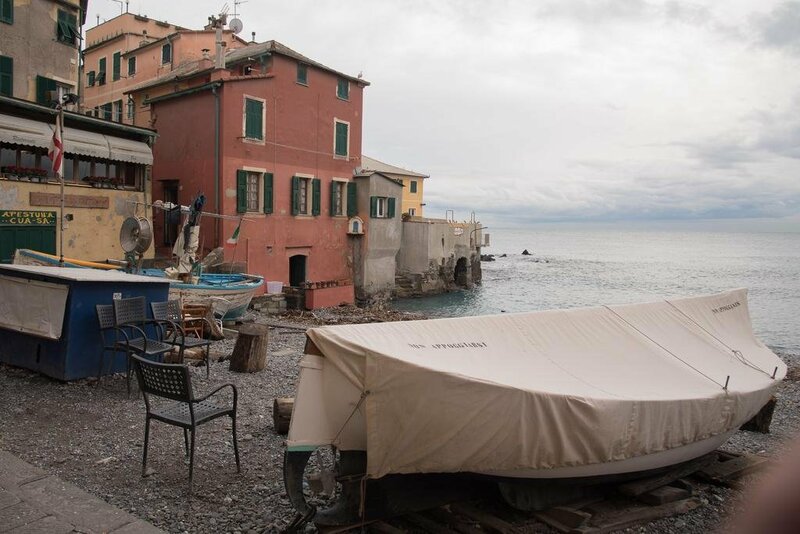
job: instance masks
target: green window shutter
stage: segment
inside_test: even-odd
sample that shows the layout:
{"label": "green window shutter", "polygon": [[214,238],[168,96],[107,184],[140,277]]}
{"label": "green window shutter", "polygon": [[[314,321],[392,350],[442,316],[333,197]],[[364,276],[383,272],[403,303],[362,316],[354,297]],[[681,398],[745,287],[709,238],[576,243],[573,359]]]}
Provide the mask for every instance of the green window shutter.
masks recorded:
{"label": "green window shutter", "polygon": [[375,218],[377,217],[377,213],[378,197],[372,196],[370,198],[370,216],[371,218]]}
{"label": "green window shutter", "polygon": [[332,181],[330,189],[330,196],[329,215],[332,216],[336,215],[336,201],[335,203],[337,188],[341,187],[340,183],[336,181]]}
{"label": "green window shutter", "polygon": [[302,63],[297,63],[297,82],[301,84],[308,85],[307,71],[307,65]]}
{"label": "green window shutter", "polygon": [[299,206],[300,184],[300,178],[296,176],[293,176],[291,182],[291,215],[299,215]]}
{"label": "green window shutter", "polygon": [[354,216],[358,213],[357,204],[357,184],[354,182],[347,182],[347,214],[349,217]]}
{"label": "green window shutter", "polygon": [[312,215],[316,216],[320,215],[321,211],[321,180],[315,177],[312,181]]}
{"label": "green window shutter", "polygon": [[87,85],[91,87],[92,86],[94,86],[95,82],[95,71],[89,71],[87,74]]}
{"label": "green window shutter", "polygon": [[0,94],[7,96],[13,96],[13,58],[5,56],[0,56]]}
{"label": "green window shutter", "polygon": [[236,176],[237,206],[237,213],[243,213],[247,212],[247,172],[242,170],[237,170]]}
{"label": "green window shutter", "polygon": [[56,91],[57,87],[55,80],[50,79],[40,76],[36,76],[36,93],[37,103],[38,103],[50,106],[51,102],[48,93],[51,91]]}
{"label": "green window shutter", "polygon": [[348,124],[336,121],[335,124],[335,156],[348,156],[348,151],[347,141],[348,139]]}
{"label": "green window shutter", "polygon": [[121,52],[115,52],[112,57],[112,67],[113,71],[112,74],[112,80],[116,81],[120,79],[121,71]]}
{"label": "green window shutter", "polygon": [[13,0],[0,0],[0,21],[10,24],[13,24]]}
{"label": "green window shutter", "polygon": [[387,200],[387,217],[390,218],[394,218],[395,216],[395,209],[396,199],[393,197],[389,197]]}
{"label": "green window shutter", "polygon": [[162,46],[162,64],[166,63],[170,63],[172,59],[172,56],[171,43],[167,43]]}
{"label": "green window shutter", "polygon": [[337,96],[342,99],[347,100],[349,99],[349,84],[348,80],[343,78],[339,78],[337,84]]}
{"label": "green window shutter", "polygon": [[136,70],[136,57],[131,57],[129,58],[128,59],[128,75],[131,76],[135,74]]}
{"label": "green window shutter", "polygon": [[263,176],[263,189],[264,193],[263,198],[263,211],[265,214],[269,214],[273,213],[273,173],[265,173]]}
{"label": "green window shutter", "polygon": [[251,139],[263,139],[263,126],[262,122],[263,114],[263,102],[250,99],[245,99],[245,137]]}
{"label": "green window shutter", "polygon": [[410,183],[410,193],[417,193],[417,181],[413,180]]}
{"label": "green window shutter", "polygon": [[98,79],[97,81],[98,85],[104,85],[106,80],[105,78],[106,72],[106,59],[107,58],[103,57],[98,60]]}

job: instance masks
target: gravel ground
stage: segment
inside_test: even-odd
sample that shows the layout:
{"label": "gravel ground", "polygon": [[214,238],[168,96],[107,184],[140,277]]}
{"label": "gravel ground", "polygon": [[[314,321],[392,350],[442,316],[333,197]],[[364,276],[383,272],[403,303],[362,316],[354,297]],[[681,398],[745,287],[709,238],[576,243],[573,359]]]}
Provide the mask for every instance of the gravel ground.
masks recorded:
{"label": "gravel ground", "polygon": [[[153,474],[145,478],[140,477],[145,405],[140,398],[126,398],[124,375],[105,378],[99,386],[90,380],[63,383],[23,370],[0,364],[0,447],[170,532],[269,532],[281,530],[295,515],[283,489],[282,474],[284,439],[272,429],[272,402],[275,397],[293,396],[305,339],[304,328],[311,325],[407,319],[419,316],[387,311],[363,312],[350,307],[312,313],[292,313],[281,316],[256,316],[256,321],[271,324],[267,371],[251,374],[231,373],[227,361],[212,361],[211,378],[207,381],[203,367],[193,367],[192,378],[196,392],[203,392],[230,381],[239,388],[239,440],[243,473],[236,474],[229,421],[223,418],[202,426],[198,431],[193,497],[188,497],[188,466],[184,459],[182,433],[178,428],[153,422],[148,463]],[[724,448],[734,451],[773,455],[800,430],[800,372],[800,355],[781,354],[793,370],[791,378],[782,383],[770,435],[738,432]],[[741,492],[713,487],[702,495],[705,505],[685,515],[657,521],[633,530],[640,532],[705,532],[717,529],[737,507]],[[212,356],[227,356],[232,352],[234,340],[223,340],[212,345]],[[523,521],[525,531],[547,531],[543,526]]]}

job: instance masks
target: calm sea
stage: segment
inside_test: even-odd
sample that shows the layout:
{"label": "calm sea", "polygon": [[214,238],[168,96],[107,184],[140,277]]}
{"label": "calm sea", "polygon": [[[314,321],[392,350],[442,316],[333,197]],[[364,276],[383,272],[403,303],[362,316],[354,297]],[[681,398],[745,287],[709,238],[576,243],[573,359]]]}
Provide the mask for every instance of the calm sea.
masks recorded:
{"label": "calm sea", "polygon": [[[492,245],[482,251],[498,256],[495,262],[483,262],[483,284],[473,289],[433,297],[399,300],[394,305],[397,309],[424,312],[432,316],[451,317],[651,301],[667,297],[700,295],[740,287],[748,287],[750,308],[754,329],[759,338],[774,349],[800,354],[800,233],[724,233],[618,230],[544,230],[490,229]],[[532,254],[526,257],[520,253],[526,249]]]}

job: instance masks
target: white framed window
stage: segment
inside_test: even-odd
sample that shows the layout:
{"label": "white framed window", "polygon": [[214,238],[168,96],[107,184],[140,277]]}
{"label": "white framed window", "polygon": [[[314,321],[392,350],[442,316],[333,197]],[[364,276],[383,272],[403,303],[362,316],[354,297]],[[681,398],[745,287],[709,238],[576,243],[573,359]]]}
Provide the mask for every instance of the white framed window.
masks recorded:
{"label": "white framed window", "polygon": [[265,214],[269,214],[273,213],[273,174],[261,168],[249,167],[245,167],[236,171],[236,182],[237,192],[236,199],[237,213],[263,212]]}
{"label": "white framed window", "polygon": [[393,197],[371,196],[370,199],[370,218],[395,218],[395,213],[396,199]]}
{"label": "white framed window", "polygon": [[246,195],[247,201],[247,212],[256,212],[260,211],[260,200],[261,196],[260,191],[261,173],[251,172],[247,172],[247,191]]}
{"label": "white framed window", "polygon": [[347,180],[334,178],[331,183],[330,216],[344,216],[347,212]]}
{"label": "white framed window", "polygon": [[243,105],[243,136],[244,140],[263,142],[264,138],[265,111],[266,107],[264,99],[245,95]]}
{"label": "white framed window", "polygon": [[415,216],[416,214],[416,209],[414,208],[409,208],[408,212],[409,216]]}
{"label": "white framed window", "polygon": [[339,159],[347,159],[349,156],[350,123],[339,119],[334,118],[334,158]]}
{"label": "white framed window", "polygon": [[292,177],[292,185],[291,208],[292,215],[309,215],[318,216],[321,212],[321,183],[320,179],[306,175],[296,175]]}

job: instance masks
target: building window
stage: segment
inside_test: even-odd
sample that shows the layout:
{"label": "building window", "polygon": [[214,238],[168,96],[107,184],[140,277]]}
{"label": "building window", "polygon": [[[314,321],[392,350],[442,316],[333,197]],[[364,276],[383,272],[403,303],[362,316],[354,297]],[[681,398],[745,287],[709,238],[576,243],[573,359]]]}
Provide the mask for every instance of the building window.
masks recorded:
{"label": "building window", "polygon": [[77,16],[62,10],[58,10],[57,29],[57,41],[75,46],[80,38],[80,32],[77,23]]}
{"label": "building window", "polygon": [[167,43],[162,46],[162,64],[170,63],[172,60],[172,48],[171,43]]}
{"label": "building window", "polygon": [[136,57],[131,57],[129,58],[128,59],[128,76],[132,76],[135,75],[136,71]]}
{"label": "building window", "polygon": [[396,199],[392,197],[386,197],[370,196],[370,218],[395,218],[395,209]]}
{"label": "building window", "polygon": [[112,108],[113,118],[112,120],[116,122],[122,122],[122,100],[117,100],[112,103]]}
{"label": "building window", "polygon": [[337,84],[337,97],[344,100],[349,100],[349,81],[343,78],[339,78]]}
{"label": "building window", "polygon": [[262,212],[268,214],[273,213],[273,174],[259,171],[237,170],[237,213],[256,212]]}
{"label": "building window", "polygon": [[414,208],[409,208],[408,212],[409,216],[413,216],[412,217],[416,215],[416,209]]}
{"label": "building window", "polygon": [[135,101],[133,95],[128,95],[127,100],[127,117],[132,123],[135,116]]}
{"label": "building window", "polygon": [[264,137],[263,125],[265,120],[264,113],[264,100],[245,97],[243,122],[244,124],[244,137],[247,139],[263,141]]}
{"label": "building window", "polygon": [[106,57],[99,58],[98,62],[97,85],[104,85],[106,80],[105,75],[106,77],[106,59]]}
{"label": "building window", "polygon": [[42,76],[36,76],[36,102],[45,105],[50,106],[52,102],[58,99],[58,85],[56,81]]}
{"label": "building window", "polygon": [[98,110],[98,117],[107,120],[111,120],[113,115],[113,108],[112,103],[107,103],[100,106]]}
{"label": "building window", "polygon": [[0,95],[13,96],[13,58],[5,56],[0,56]]}
{"label": "building window", "polygon": [[333,216],[343,216],[346,212],[346,197],[345,189],[347,186],[347,182],[335,180],[331,182],[331,192],[330,215]]}
{"label": "building window", "polygon": [[95,85],[96,77],[96,75],[95,71],[89,71],[87,74],[87,86],[91,87]]}
{"label": "building window", "polygon": [[311,178],[296,176],[292,176],[292,215],[312,215],[316,216],[320,214],[320,204],[321,182],[318,178]]}
{"label": "building window", "polygon": [[334,122],[335,126],[334,135],[334,158],[347,158],[349,155],[349,123],[335,119]]}
{"label": "building window", "polygon": [[301,63],[297,63],[297,83],[304,85],[308,85],[308,65]]}
{"label": "building window", "polygon": [[260,173],[248,172],[247,175],[247,190],[246,194],[247,202],[247,211],[251,212],[255,212],[259,211],[259,196],[260,190],[259,186],[260,178]]}
{"label": "building window", "polygon": [[112,81],[120,80],[121,75],[121,52],[115,52],[112,56]]}
{"label": "building window", "polygon": [[13,0],[0,0],[0,21],[9,24],[13,24]]}
{"label": "building window", "polygon": [[410,193],[417,193],[417,182],[416,180],[412,180],[411,182],[410,180]]}

